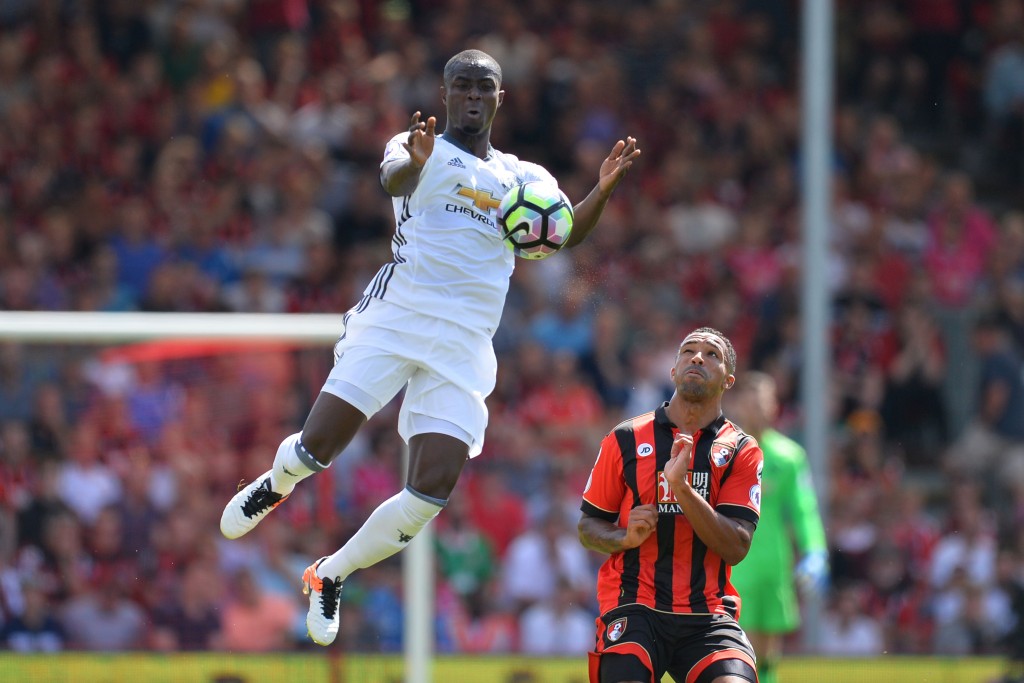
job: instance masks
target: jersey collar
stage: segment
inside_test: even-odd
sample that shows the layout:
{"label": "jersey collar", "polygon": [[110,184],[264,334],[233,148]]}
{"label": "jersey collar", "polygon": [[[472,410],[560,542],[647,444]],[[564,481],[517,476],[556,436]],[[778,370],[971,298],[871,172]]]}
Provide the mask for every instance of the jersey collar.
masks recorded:
{"label": "jersey collar", "polygon": [[[450,135],[446,129],[439,137],[452,145],[474,156],[476,156],[474,152]],[[489,160],[492,156],[494,149],[492,145],[488,141],[487,149],[487,153],[483,160]]]}
{"label": "jersey collar", "polygon": [[[666,401],[655,410],[655,420],[658,424],[673,428],[679,428],[670,419],[667,414],[667,408],[670,402]],[[721,429],[725,422],[725,415],[720,413],[718,417],[706,426],[702,428],[702,432],[711,431],[717,434]]]}

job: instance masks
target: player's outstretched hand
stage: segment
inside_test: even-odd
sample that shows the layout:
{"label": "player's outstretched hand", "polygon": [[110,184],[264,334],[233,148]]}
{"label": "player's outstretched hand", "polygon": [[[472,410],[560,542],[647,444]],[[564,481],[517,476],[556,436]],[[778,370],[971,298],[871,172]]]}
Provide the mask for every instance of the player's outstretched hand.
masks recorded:
{"label": "player's outstretched hand", "polygon": [[651,503],[634,507],[630,512],[626,530],[626,535],[622,542],[624,549],[631,549],[639,546],[654,532],[657,526],[658,514],[656,506]]}
{"label": "player's outstretched hand", "polygon": [[679,432],[674,439],[670,452],[670,457],[663,470],[667,482],[674,488],[680,488],[686,485],[686,476],[692,460],[693,440],[691,435]]}
{"label": "player's outstretched hand", "polygon": [[617,141],[608,156],[603,160],[599,172],[599,190],[606,195],[612,192],[641,153],[635,138],[627,137],[626,139]]}
{"label": "player's outstretched hand", "polygon": [[421,112],[417,111],[412,116],[410,121],[409,136],[405,146],[414,164],[422,168],[433,151],[435,137],[436,117],[432,116],[427,118],[425,122],[420,120]]}

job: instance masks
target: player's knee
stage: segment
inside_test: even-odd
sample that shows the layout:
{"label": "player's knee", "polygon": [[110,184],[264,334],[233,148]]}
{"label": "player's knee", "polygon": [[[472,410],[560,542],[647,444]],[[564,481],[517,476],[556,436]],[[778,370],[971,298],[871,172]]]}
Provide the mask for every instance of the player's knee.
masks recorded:
{"label": "player's knee", "polygon": [[410,471],[408,479],[408,486],[415,491],[435,499],[448,500],[458,481],[465,459],[461,461],[440,460],[436,466],[429,468],[421,467],[414,470],[410,466]]}
{"label": "player's knee", "polygon": [[455,438],[437,434],[426,434],[413,437],[410,441],[410,459],[407,483],[410,488],[419,493],[438,500],[447,500],[455,487],[468,457],[468,446]]}

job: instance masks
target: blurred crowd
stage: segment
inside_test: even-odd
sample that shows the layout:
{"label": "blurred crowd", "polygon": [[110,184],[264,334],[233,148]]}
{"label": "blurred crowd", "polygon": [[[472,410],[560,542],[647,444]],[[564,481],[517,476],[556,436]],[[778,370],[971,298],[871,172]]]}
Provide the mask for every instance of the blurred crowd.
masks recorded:
{"label": "blurred crowd", "polygon": [[[384,143],[418,110],[443,120],[439,77],[447,57],[468,46],[484,49],[502,64],[507,95],[494,127],[494,146],[548,167],[576,202],[593,186],[600,157],[620,137],[636,135],[644,152],[586,245],[542,262],[519,262],[496,340],[500,366],[486,445],[436,524],[439,652],[581,654],[593,643],[595,556],[574,537],[580,497],[602,435],[623,418],[653,409],[672,392],[668,372],[683,334],[709,324],[730,336],[744,369],[770,371],[783,391],[779,429],[801,438],[799,2],[783,0],[652,1],[350,0],[18,0],[0,3],[0,310],[343,313],[389,254],[393,210],[377,179]],[[1024,1],[837,0],[834,184],[828,274],[831,302],[831,452],[811,455],[822,492],[833,569],[820,652],[994,654],[1023,641],[1024,519]],[[0,646],[15,650],[273,651],[308,648],[299,578],[309,561],[334,551],[379,502],[401,487],[402,450],[392,406],[379,413],[331,469],[299,487],[289,502],[244,540],[226,542],[216,520],[239,480],[256,477],[282,437],[298,429],[330,366],[330,349],[154,344],[120,347],[0,342]],[[352,576],[343,593],[341,646],[350,651],[393,652],[401,648],[403,586],[397,558]]]}

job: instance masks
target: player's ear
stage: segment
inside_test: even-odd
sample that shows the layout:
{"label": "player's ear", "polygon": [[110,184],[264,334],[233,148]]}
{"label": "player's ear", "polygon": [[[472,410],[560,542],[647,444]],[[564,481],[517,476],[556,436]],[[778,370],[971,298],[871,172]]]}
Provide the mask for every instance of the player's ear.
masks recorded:
{"label": "player's ear", "polygon": [[725,379],[723,384],[723,388],[727,390],[731,388],[735,383],[736,379],[735,375],[729,374]]}
{"label": "player's ear", "polygon": [[447,92],[445,86],[441,86],[440,88],[441,94],[441,98],[442,104],[447,104]]}
{"label": "player's ear", "polygon": [[505,91],[503,90],[499,90],[497,94],[497,106],[499,107],[502,105],[505,93]]}

